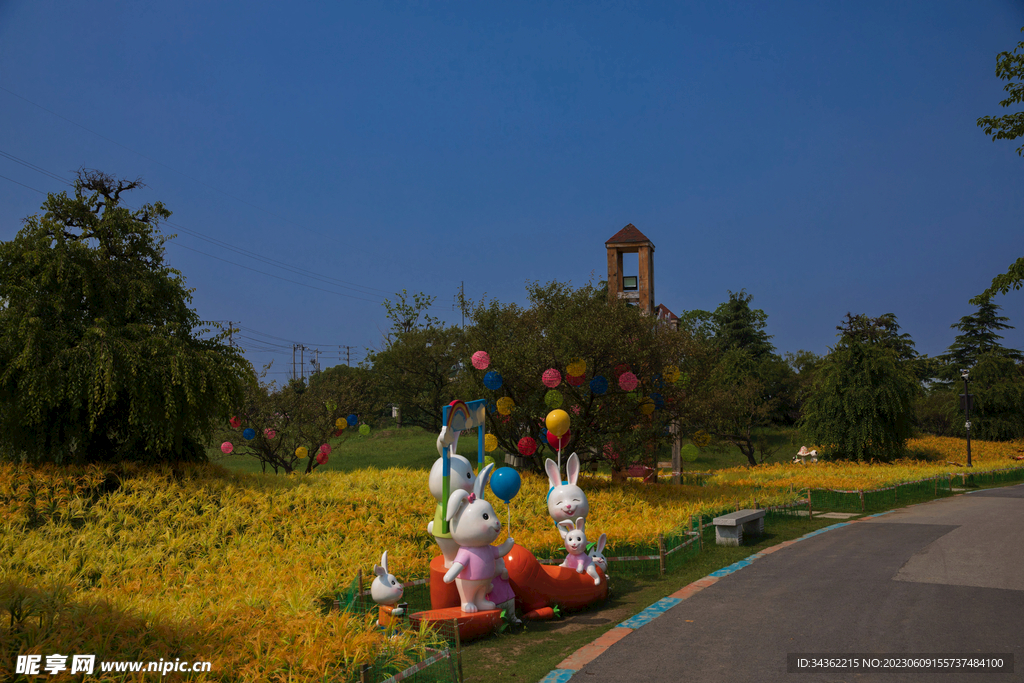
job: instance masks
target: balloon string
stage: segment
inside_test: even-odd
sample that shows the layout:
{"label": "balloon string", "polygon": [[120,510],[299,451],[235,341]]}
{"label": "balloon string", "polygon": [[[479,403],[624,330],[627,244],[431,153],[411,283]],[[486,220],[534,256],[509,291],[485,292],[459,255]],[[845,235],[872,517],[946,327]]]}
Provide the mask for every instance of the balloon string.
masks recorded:
{"label": "balloon string", "polygon": [[508,526],[507,537],[511,537],[511,516],[510,501],[507,501],[508,519]]}

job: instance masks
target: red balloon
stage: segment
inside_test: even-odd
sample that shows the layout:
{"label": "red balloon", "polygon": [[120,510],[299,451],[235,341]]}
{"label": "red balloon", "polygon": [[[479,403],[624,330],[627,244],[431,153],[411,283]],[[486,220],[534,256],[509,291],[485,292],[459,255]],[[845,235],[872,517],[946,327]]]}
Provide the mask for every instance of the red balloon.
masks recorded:
{"label": "red balloon", "polygon": [[564,449],[568,445],[571,435],[571,431],[567,430],[561,437],[556,436],[553,432],[549,431],[547,433],[547,440],[553,449],[558,450]]}

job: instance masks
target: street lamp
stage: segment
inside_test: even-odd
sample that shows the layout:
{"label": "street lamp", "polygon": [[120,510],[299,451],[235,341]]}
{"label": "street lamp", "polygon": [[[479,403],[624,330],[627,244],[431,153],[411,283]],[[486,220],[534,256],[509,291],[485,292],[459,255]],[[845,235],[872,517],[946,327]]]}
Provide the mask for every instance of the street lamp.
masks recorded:
{"label": "street lamp", "polygon": [[961,395],[961,402],[966,415],[966,423],[965,423],[967,438],[967,467],[972,467],[970,441],[970,430],[971,426],[970,417],[970,409],[973,401],[973,397],[969,392],[968,388],[969,378],[969,369],[961,369],[961,375],[964,381],[964,394]]}

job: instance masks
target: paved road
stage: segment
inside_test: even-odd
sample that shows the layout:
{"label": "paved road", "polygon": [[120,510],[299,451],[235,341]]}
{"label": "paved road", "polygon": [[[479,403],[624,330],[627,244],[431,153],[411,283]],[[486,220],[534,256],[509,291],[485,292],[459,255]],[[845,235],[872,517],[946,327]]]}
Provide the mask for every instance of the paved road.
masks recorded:
{"label": "paved road", "polygon": [[[1024,681],[1024,485],[978,492],[910,507],[823,533],[763,557],[692,596],[619,641],[571,677],[574,683],[693,681],[703,683],[885,681],[936,681],[942,683]],[[788,653],[877,654],[1014,653],[1014,673],[787,672]]]}

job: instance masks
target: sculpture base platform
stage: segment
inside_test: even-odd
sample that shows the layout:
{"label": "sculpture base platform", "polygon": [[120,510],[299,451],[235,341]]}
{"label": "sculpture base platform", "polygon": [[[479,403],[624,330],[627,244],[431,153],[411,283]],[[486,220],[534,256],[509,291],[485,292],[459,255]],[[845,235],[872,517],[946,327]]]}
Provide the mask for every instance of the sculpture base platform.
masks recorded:
{"label": "sculpture base platform", "polygon": [[452,628],[452,620],[456,621],[460,640],[467,641],[495,633],[502,623],[501,610],[489,610],[472,613],[463,612],[461,606],[430,610],[414,613],[409,616],[410,624],[413,629],[419,629],[422,623],[426,622],[430,627],[440,630]]}

